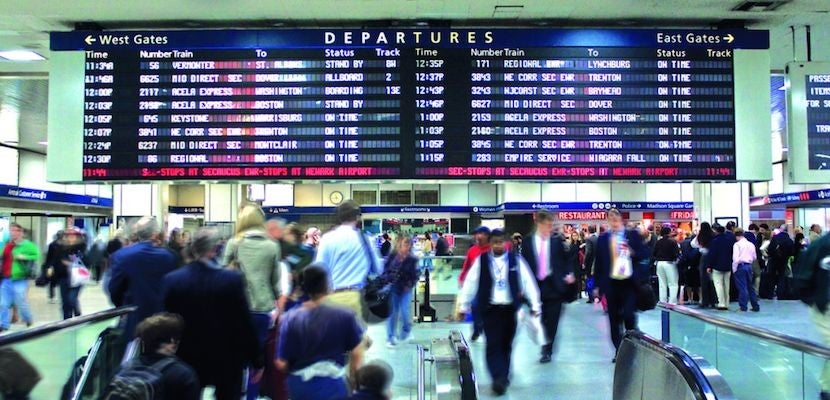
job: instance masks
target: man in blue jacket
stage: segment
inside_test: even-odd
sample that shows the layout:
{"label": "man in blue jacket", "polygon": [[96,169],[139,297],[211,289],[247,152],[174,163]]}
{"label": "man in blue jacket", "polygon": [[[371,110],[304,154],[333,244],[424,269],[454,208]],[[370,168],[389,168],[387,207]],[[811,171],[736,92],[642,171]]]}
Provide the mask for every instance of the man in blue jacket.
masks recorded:
{"label": "man in blue jacket", "polygon": [[637,286],[643,281],[649,279],[650,270],[641,268],[642,261],[650,259],[650,252],[639,232],[626,229],[621,213],[615,209],[610,209],[607,213],[609,229],[597,239],[595,266],[595,277],[598,287],[595,291],[595,295],[604,294],[607,300],[611,339],[616,349],[620,347],[623,336],[623,324],[626,330],[637,329],[636,311],[637,307]]}
{"label": "man in blue jacket", "polygon": [[135,223],[133,230],[140,242],[122,249],[112,256],[111,277],[108,287],[112,303],[117,307],[124,306],[138,306],[137,310],[129,315],[125,327],[125,337],[129,339],[134,336],[135,327],[144,319],[156,313],[163,311],[162,294],[162,283],[165,275],[177,268],[177,260],[172,252],[158,245],[159,236],[161,232],[158,224],[154,217],[144,217]]}
{"label": "man in blue jacket", "polygon": [[205,227],[194,233],[190,249],[194,261],[166,276],[158,286],[161,291],[165,311],[181,315],[185,325],[177,355],[197,372],[200,385],[215,387],[215,400],[238,400],[243,397],[243,371],[250,365],[251,382],[258,383],[262,377],[265,358],[252,322],[242,274],[223,268],[217,261],[217,246],[221,237],[215,227]]}
{"label": "man in blue jacket", "polygon": [[712,274],[712,278],[718,299],[717,310],[728,310],[730,287],[730,282],[732,271],[732,265],[733,247],[735,243],[735,236],[721,225],[715,224],[714,229],[718,234],[712,240],[708,247],[707,266],[707,272]]}

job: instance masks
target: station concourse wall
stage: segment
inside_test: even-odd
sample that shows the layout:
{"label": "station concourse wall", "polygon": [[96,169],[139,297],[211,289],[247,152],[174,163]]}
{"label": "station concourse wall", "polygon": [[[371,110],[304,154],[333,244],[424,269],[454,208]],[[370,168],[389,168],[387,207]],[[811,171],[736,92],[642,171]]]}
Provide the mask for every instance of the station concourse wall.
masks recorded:
{"label": "station concourse wall", "polygon": [[[345,199],[351,198],[354,191],[377,191],[376,202],[368,205],[382,205],[380,193],[384,191],[403,191],[427,188],[438,191],[437,204],[421,204],[413,202],[398,205],[469,206],[494,206],[505,203],[642,202],[693,202],[701,220],[711,220],[716,217],[738,217],[742,222],[748,220],[748,184],[744,183],[526,183],[515,182],[495,183],[473,183],[426,184],[394,183],[390,184],[308,183],[265,185],[265,197],[262,201],[263,206],[308,207],[334,207],[338,192]],[[237,205],[247,197],[243,184],[168,185],[156,184],[115,185],[115,214],[131,216],[144,215],[165,215],[168,206],[205,207],[205,221],[234,221]]]}

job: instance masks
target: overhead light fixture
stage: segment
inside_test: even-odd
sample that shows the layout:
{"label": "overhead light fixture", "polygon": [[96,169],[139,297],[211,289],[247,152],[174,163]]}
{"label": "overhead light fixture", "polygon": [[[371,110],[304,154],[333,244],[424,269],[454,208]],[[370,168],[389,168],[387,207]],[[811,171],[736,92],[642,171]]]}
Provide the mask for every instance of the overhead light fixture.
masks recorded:
{"label": "overhead light fixture", "polygon": [[48,144],[48,142],[46,141],[39,141],[38,144],[45,146],[49,145]]}
{"label": "overhead light fixture", "polygon": [[496,5],[493,12],[492,17],[505,18],[503,19],[512,18],[518,18],[523,11],[525,5]]}
{"label": "overhead light fixture", "polygon": [[43,56],[33,51],[27,50],[9,50],[7,51],[0,51],[0,58],[11,61],[35,61],[46,60]]}
{"label": "overhead light fixture", "polygon": [[768,12],[773,11],[785,4],[789,3],[792,0],[779,0],[775,1],[755,0],[746,0],[733,8],[732,11],[751,12]]}

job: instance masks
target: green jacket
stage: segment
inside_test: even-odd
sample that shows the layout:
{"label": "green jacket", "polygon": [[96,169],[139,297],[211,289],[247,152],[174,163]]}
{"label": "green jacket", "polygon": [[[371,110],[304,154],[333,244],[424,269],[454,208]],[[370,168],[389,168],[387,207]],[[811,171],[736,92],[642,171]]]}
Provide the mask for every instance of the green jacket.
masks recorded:
{"label": "green jacket", "polygon": [[280,296],[280,265],[281,255],[280,246],[269,238],[264,230],[258,229],[251,229],[229,240],[223,253],[222,265],[228,265],[232,262],[236,263],[245,277],[246,285],[246,291],[251,311],[258,312],[271,312],[275,307],[275,302]]}
{"label": "green jacket", "polygon": [[[19,280],[28,279],[31,273],[31,269],[40,256],[40,251],[36,244],[29,240],[24,239],[12,249],[12,254],[13,260],[10,279],[15,280]],[[7,242],[2,244],[3,249],[7,243]],[[24,262],[21,258],[25,260]]]}
{"label": "green jacket", "polygon": [[805,303],[811,306],[815,305],[822,313],[826,311],[830,300],[830,256],[830,235],[825,235],[813,242],[812,242],[805,252],[799,256],[798,263],[794,272],[794,282],[799,293],[801,300]]}

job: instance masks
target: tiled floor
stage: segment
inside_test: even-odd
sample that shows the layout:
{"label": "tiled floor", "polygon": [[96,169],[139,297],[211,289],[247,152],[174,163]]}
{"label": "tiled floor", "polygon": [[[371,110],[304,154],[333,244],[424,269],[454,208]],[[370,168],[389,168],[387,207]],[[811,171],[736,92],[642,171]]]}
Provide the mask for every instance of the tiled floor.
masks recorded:
{"label": "tiled floor", "polygon": [[[581,301],[567,305],[561,321],[554,362],[543,366],[537,362],[539,350],[523,332],[519,332],[514,348],[513,378],[511,387],[504,399],[589,399],[606,400],[611,398],[614,365],[610,363],[614,351],[608,336],[607,316],[598,307]],[[384,324],[370,326],[370,334],[376,343],[368,352],[368,359],[381,358],[393,365],[396,374],[394,388],[395,399],[414,399],[416,394],[416,343],[429,347],[431,339],[447,336],[450,330],[457,329],[469,336],[470,324],[440,322],[431,324],[416,324],[413,333],[413,341],[389,350],[385,345],[386,329]],[[761,313],[741,313],[734,310],[727,312],[705,311],[719,316],[815,341],[821,339],[810,322],[806,306],[796,301],[777,302],[764,300]],[[47,302],[46,289],[31,287],[30,299],[37,324],[54,321],[60,318],[60,305]],[[482,399],[494,398],[484,360],[484,338],[471,344]],[[112,307],[99,286],[86,286],[80,296],[84,313],[91,313]],[[640,329],[655,337],[660,338],[660,312],[655,310],[640,314]],[[437,283],[449,292],[452,281]],[[17,324],[12,330],[18,330],[23,328]],[[753,351],[749,348],[740,351]]]}
{"label": "tiled floor", "polygon": [[[62,319],[62,313],[60,299],[59,288],[55,288],[55,297],[54,302],[50,303],[48,299],[48,288],[37,287],[32,284],[29,288],[29,301],[33,316],[35,325],[40,325],[49,322],[53,322]],[[99,284],[90,284],[82,289],[80,293],[79,298],[82,313],[87,314],[105,310],[113,307]],[[22,323],[13,325],[12,324],[11,331],[17,331],[25,328]]]}
{"label": "tiled floor", "polygon": [[[580,301],[567,305],[561,320],[557,341],[557,351],[552,364],[541,365],[537,362],[539,350],[523,332],[519,333],[514,347],[513,384],[504,399],[611,399],[614,365],[610,363],[613,353],[613,347],[609,341],[607,316],[598,308]],[[415,341],[392,350],[383,346],[385,327],[378,325],[371,327],[370,332],[377,344],[369,352],[369,358],[381,358],[391,363],[396,371],[395,388],[395,399],[415,399],[416,377],[416,360],[415,343],[427,346],[432,338],[446,336],[450,329],[459,329],[469,337],[470,324],[438,323],[417,325],[414,331]],[[807,339],[817,341],[819,337],[809,320],[806,306],[797,301],[762,301],[762,313],[743,313],[736,311],[705,311],[721,317]],[[484,360],[484,338],[471,345],[482,399],[496,398],[490,389],[490,381]],[[639,314],[639,328],[656,339],[661,337],[660,311],[655,310]],[[738,349],[737,353],[762,350],[748,345],[743,349]]]}

